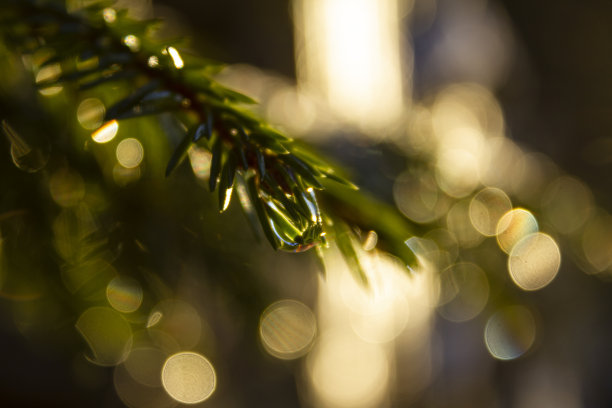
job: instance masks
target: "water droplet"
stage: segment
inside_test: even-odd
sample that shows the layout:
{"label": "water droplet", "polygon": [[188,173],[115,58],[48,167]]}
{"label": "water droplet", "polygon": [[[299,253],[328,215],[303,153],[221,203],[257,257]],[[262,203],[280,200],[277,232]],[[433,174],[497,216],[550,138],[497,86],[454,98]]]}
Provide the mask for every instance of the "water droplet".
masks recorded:
{"label": "water droplet", "polygon": [[2,120],[2,129],[11,144],[10,152],[13,163],[20,169],[29,173],[33,173],[38,171],[45,167],[49,158],[49,152],[45,149],[39,148],[30,143],[10,126],[6,120]]}

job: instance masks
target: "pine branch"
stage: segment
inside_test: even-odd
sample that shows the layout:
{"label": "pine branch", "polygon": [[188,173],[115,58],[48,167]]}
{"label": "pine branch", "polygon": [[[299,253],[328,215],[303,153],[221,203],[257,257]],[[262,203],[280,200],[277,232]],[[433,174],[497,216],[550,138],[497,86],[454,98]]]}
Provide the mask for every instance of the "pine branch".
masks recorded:
{"label": "pine branch", "polygon": [[[245,109],[243,105],[256,103],[251,98],[219,84],[212,76],[222,68],[219,64],[197,57],[179,52],[180,45],[155,40],[150,33],[158,20],[136,21],[128,18],[125,11],[112,9],[112,1],[101,1],[71,14],[60,1],[10,0],[9,14],[3,17],[3,34],[24,53],[32,53],[42,49],[51,50],[52,54],[38,68],[59,63],[64,69],[60,76],[37,83],[42,88],[66,83],[77,85],[80,91],[129,79],[135,86],[130,95],[119,100],[107,109],[103,129],[125,119],[174,112],[188,130],[172,154],[166,168],[166,177],[180,165],[193,144],[207,148],[212,154],[209,182],[209,190],[218,192],[220,213],[226,210],[236,189],[246,193],[247,200],[239,200],[247,213],[254,214],[266,238],[275,249],[298,252],[326,243],[326,236],[332,235],[348,262],[365,281],[353,244],[354,236],[341,214],[345,208],[369,207],[360,209],[361,217],[351,220],[353,225],[359,225],[359,220],[374,220],[382,205],[357,195],[347,195],[346,191],[357,187],[340,176],[333,166],[310,152]],[[371,226],[382,230],[392,252],[399,256],[409,265],[414,265],[415,257],[403,243],[409,233],[408,228],[397,228],[407,222],[396,223],[385,221]],[[331,192],[329,203],[334,203],[327,212],[321,212],[316,192]]]}

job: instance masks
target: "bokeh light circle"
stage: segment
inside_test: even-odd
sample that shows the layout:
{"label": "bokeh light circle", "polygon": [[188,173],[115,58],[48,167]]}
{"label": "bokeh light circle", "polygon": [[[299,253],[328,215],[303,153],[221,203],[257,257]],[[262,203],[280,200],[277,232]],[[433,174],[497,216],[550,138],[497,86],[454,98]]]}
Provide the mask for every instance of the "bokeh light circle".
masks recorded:
{"label": "bokeh light circle", "polygon": [[140,306],[143,300],[143,291],[139,282],[132,278],[124,276],[117,276],[107,284],[106,294],[108,301],[113,308],[124,313],[130,313],[136,311]]}
{"label": "bokeh light circle", "polygon": [[169,357],[164,364],[161,377],[163,386],[166,391],[172,398],[181,403],[188,404],[196,404],[206,400],[212,395],[216,387],[216,374],[213,366],[208,359],[198,353],[192,352],[180,352]]}
{"label": "bokeh light circle", "polygon": [[554,279],[558,272],[561,261],[561,255],[558,245],[552,237],[543,233],[535,233],[527,236],[520,240],[513,248],[508,259],[508,269],[511,277],[517,286],[526,291],[532,291],[540,289],[546,286]]}
{"label": "bokeh light circle", "polygon": [[484,338],[486,346],[490,354],[495,358],[501,360],[511,360],[519,357],[525,353],[534,343],[536,334],[536,325],[535,320],[532,314],[525,306],[515,305],[504,308],[498,311],[489,318],[485,327]]}
{"label": "bokeh light circle", "polygon": [[496,233],[497,224],[499,220],[504,214],[512,209],[511,201],[504,191],[500,189],[491,187],[487,187],[478,192],[470,201],[469,212],[470,219],[475,229],[485,236],[494,236]]}
{"label": "bokeh light circle", "polygon": [[77,117],[78,121],[82,127],[89,130],[93,130],[99,128],[103,121],[105,113],[105,106],[98,98],[87,98],[80,103],[77,109]]}
{"label": "bokeh light circle", "polygon": [[539,228],[538,223],[536,219],[531,212],[522,208],[516,208],[504,214],[497,224],[496,232],[498,244],[503,251],[507,253],[510,253],[513,247],[523,238],[530,234],[538,232]]}
{"label": "bokeh light circle", "polygon": [[116,152],[117,161],[124,167],[130,169],[139,166],[143,159],[144,155],[144,150],[142,145],[137,139],[131,138],[126,138],[119,143],[117,147]]}
{"label": "bokeh light circle", "polygon": [[266,350],[272,355],[280,359],[294,359],[306,354],[316,335],[316,322],[314,314],[307,306],[300,302],[293,300],[281,300],[270,305],[263,313],[260,321],[259,332],[262,343]]}

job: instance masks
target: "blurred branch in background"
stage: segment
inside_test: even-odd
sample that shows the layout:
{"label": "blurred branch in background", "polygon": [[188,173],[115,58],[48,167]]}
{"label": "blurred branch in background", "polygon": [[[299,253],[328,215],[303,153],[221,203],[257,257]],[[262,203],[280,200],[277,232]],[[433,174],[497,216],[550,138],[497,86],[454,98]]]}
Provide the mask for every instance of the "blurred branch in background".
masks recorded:
{"label": "blurred branch in background", "polygon": [[[249,61],[267,69],[242,64],[226,67],[214,79],[261,101],[253,110],[292,135],[316,142],[329,156],[350,168],[362,191],[333,190],[319,201],[360,229],[332,228],[336,235],[348,237],[338,248],[359,260],[367,289],[356,279],[334,246],[325,251],[325,277],[317,275],[314,259],[306,254],[279,254],[256,242],[235,205],[219,216],[217,199],[198,187],[208,184],[212,159],[206,146],[193,145],[173,177],[162,179],[170,149],[183,131],[168,114],[106,126],[91,139],[117,89],[103,88],[73,97],[63,85],[32,91],[29,74],[41,83],[59,74],[50,68],[36,69],[48,55],[20,58],[1,43],[3,76],[15,81],[0,81],[1,109],[5,136],[0,220],[3,357],[27,374],[3,375],[2,396],[7,405],[81,405],[151,407],[196,403],[205,406],[313,406],[346,407],[425,406],[607,406],[612,399],[607,371],[609,360],[609,281],[612,265],[608,189],[579,165],[582,134],[546,132],[573,119],[554,113],[556,70],[541,63],[558,45],[548,37],[532,42],[529,33],[547,32],[557,21],[571,21],[569,32],[585,33],[584,24],[612,15],[605,2],[537,6],[538,27],[520,13],[533,8],[521,2],[428,0],[360,1],[329,0],[278,2],[256,6],[230,1],[198,5],[179,1],[163,7],[148,1],[121,1],[133,18],[167,17],[165,35],[192,35],[192,48],[212,58]],[[584,168],[606,162],[605,138],[588,144]],[[297,81],[288,68],[290,18],[295,24]],[[398,257],[402,250],[417,253],[420,267],[408,276]],[[587,81],[576,86],[577,95],[599,95],[598,87]],[[584,51],[585,72],[602,62]],[[75,12],[90,2],[72,1],[68,7]],[[536,120],[548,100],[546,122]],[[236,189],[240,201],[248,200],[246,190]],[[576,21],[559,15],[577,10]],[[421,237],[403,236],[410,229]],[[601,102],[593,112],[608,109]]]}

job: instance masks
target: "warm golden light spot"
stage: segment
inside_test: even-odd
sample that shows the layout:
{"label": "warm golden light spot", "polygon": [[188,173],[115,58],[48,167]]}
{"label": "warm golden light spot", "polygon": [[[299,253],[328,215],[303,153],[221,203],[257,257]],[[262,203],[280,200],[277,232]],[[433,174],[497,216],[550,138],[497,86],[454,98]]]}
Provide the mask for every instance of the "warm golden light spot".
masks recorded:
{"label": "warm golden light spot", "polygon": [[185,349],[194,347],[200,339],[202,331],[202,322],[196,310],[190,305],[182,301],[176,300],[165,300],[156,305],[149,319],[149,323],[150,327],[171,337],[181,347]]}
{"label": "warm golden light spot", "polygon": [[512,249],[521,239],[530,234],[538,232],[539,229],[537,221],[531,212],[522,208],[517,208],[505,213],[498,223],[496,230],[498,244],[503,251],[507,253],[510,253]]}
{"label": "warm golden light spot", "polygon": [[112,8],[108,7],[110,8],[105,8],[102,12],[103,20],[104,18],[105,22],[110,24],[116,21],[116,11]]}
{"label": "warm golden light spot", "polygon": [[147,65],[152,68],[158,67],[159,65],[159,59],[157,56],[153,55],[148,58]]}
{"label": "warm golden light spot", "polygon": [[587,186],[576,178],[564,176],[559,178],[552,182],[543,194],[542,203],[545,216],[559,232],[566,234],[572,233],[584,225],[591,213],[593,208],[593,200],[591,191]]}
{"label": "warm golden light spot", "polygon": [[89,130],[97,129],[101,126],[105,113],[105,106],[98,98],[87,98],[80,103],[77,109],[77,118],[82,127]]}
{"label": "warm golden light spot", "polygon": [[315,337],[316,333],[316,321],[314,316],[310,309],[304,304],[294,300],[281,300],[271,305],[263,312],[259,326],[259,332],[262,343],[267,351],[275,357],[288,360],[300,357],[307,352]]}
{"label": "warm golden light spot", "polygon": [[232,194],[233,190],[233,188],[227,188],[225,197],[221,210],[221,212],[226,211],[231,201]]}
{"label": "warm golden light spot", "polygon": [[440,290],[438,311],[445,319],[456,322],[463,322],[474,318],[485,308],[489,295],[489,284],[485,273],[477,265],[470,263],[461,263],[450,266],[440,273]]}
{"label": "warm golden light spot", "polygon": [[123,39],[123,43],[133,52],[138,52],[140,49],[140,39],[134,35],[131,34],[126,36]]}
{"label": "warm golden light spot", "polygon": [[211,153],[207,150],[193,145],[188,151],[188,153],[192,169],[194,173],[197,178],[204,181],[208,180],[210,171],[211,159]]}
{"label": "warm golden light spot", "polygon": [[511,360],[519,357],[527,351],[531,347],[534,342],[536,333],[536,323],[530,311],[526,308],[522,306],[510,306],[498,311],[488,319],[484,333],[484,338],[487,348],[491,355],[497,359],[504,360]]}
{"label": "warm golden light spot", "polygon": [[522,239],[513,247],[508,259],[508,269],[511,277],[517,286],[524,290],[531,291],[540,289],[546,286],[554,279],[558,272],[561,261],[561,256],[559,248],[557,244],[553,238],[546,234],[540,233],[535,233],[527,236]]}
{"label": "warm golden light spot", "polygon": [[119,143],[116,149],[116,157],[119,163],[124,167],[130,169],[134,168],[140,165],[143,159],[144,155],[144,150],[142,145],[137,139],[131,138],[126,138]]}
{"label": "warm golden light spot", "polygon": [[117,312],[109,308],[103,307],[93,307],[88,309],[80,316],[75,325],[78,330],[91,348],[92,354],[91,360],[95,363],[104,366],[111,366],[119,364],[127,358],[132,344],[132,332],[129,323]]}
{"label": "warm golden light spot", "polygon": [[178,69],[182,69],[184,67],[184,63],[179,53],[174,47],[171,46],[167,48],[168,52],[173,61],[174,66]]}
{"label": "warm golden light spot", "polygon": [[293,86],[282,87],[275,92],[267,103],[266,111],[266,115],[272,123],[276,123],[286,128],[290,134],[297,135],[306,134],[313,126],[317,118],[316,107],[313,101],[305,94],[299,91]]}
{"label": "warm golden light spot", "polygon": [[[333,111],[345,119],[363,127],[380,129],[395,123],[402,112],[405,86],[402,82],[400,47],[399,18],[395,2],[388,0],[334,0],[314,1],[298,0],[294,7],[298,38],[299,80],[316,93],[322,94],[328,101]],[[404,41],[404,52],[408,52]]]}
{"label": "warm golden light spot", "polygon": [[166,361],[163,367],[162,374],[162,384],[167,393],[178,402],[186,404],[194,404],[199,403],[209,398],[213,393],[216,387],[216,374],[212,365],[206,358],[199,354],[192,352],[182,352],[171,356]]}
{"label": "warm golden light spot", "polygon": [[511,201],[504,191],[497,188],[487,187],[476,194],[471,200],[469,210],[469,215],[473,226],[482,234],[486,236],[492,236],[496,235],[497,225],[500,219],[504,214],[512,209]]}
{"label": "warm golden light spot", "polygon": [[139,282],[132,278],[124,276],[118,276],[109,282],[106,289],[106,294],[108,301],[112,307],[118,311],[125,313],[130,313],[136,311],[141,305],[143,298],[143,291]]}
{"label": "warm golden light spot", "polygon": [[369,251],[373,250],[376,246],[378,241],[378,236],[376,232],[372,230],[373,231],[369,231],[364,241],[362,246],[365,251]]}
{"label": "warm golden light spot", "polygon": [[349,310],[347,310],[352,330],[360,339],[374,343],[387,343],[396,338],[406,327],[410,314],[410,306],[408,302],[411,283],[406,274],[406,265],[397,258],[371,250],[359,259],[369,281],[369,288],[365,288],[349,273],[341,275],[339,282],[339,288],[342,301]]}
{"label": "warm golden light spot", "polygon": [[[35,82],[39,84],[46,82],[52,82],[58,79],[62,72],[61,67],[59,63],[55,63],[43,67],[37,72]],[[56,85],[39,89],[39,93],[45,96],[51,96],[56,94],[62,91],[63,87],[60,85]]]}
{"label": "warm golden light spot", "polygon": [[83,200],[85,193],[85,184],[82,177],[77,173],[66,169],[62,169],[52,174],[49,181],[49,188],[51,196],[57,204],[63,207],[71,207],[76,205]]}
{"label": "warm golden light spot", "polygon": [[379,406],[387,391],[389,380],[389,364],[387,355],[381,345],[362,342],[355,338],[346,334],[331,333],[321,339],[321,341],[308,357],[308,365],[310,377],[316,395],[320,401],[316,406],[351,407],[370,407]]}
{"label": "warm golden light spot", "polygon": [[482,151],[480,167],[481,182],[486,185],[498,187],[510,193],[518,192],[518,188],[523,182],[525,178],[529,178],[530,175],[525,173],[527,169],[527,164],[523,150],[511,140],[503,136],[487,138]]}
{"label": "warm golden light spot", "polygon": [[100,144],[106,143],[112,140],[116,135],[119,129],[119,125],[117,121],[113,119],[113,120],[107,122],[102,126],[94,132],[92,134],[92,139],[97,143],[102,143]]}
{"label": "warm golden light spot", "polygon": [[445,88],[437,95],[431,111],[432,125],[436,136],[445,138],[456,129],[466,127],[478,130],[484,134],[494,136],[502,134],[504,125],[503,115],[498,102],[492,92],[481,85],[473,83],[456,83]]}
{"label": "warm golden light spot", "polygon": [[443,135],[438,136],[438,147],[436,163],[436,177],[439,187],[448,194],[454,197],[463,197],[470,193],[476,188],[479,183],[479,169],[481,157],[482,146],[484,142],[484,137],[478,129],[473,127],[463,126],[449,131]]}

